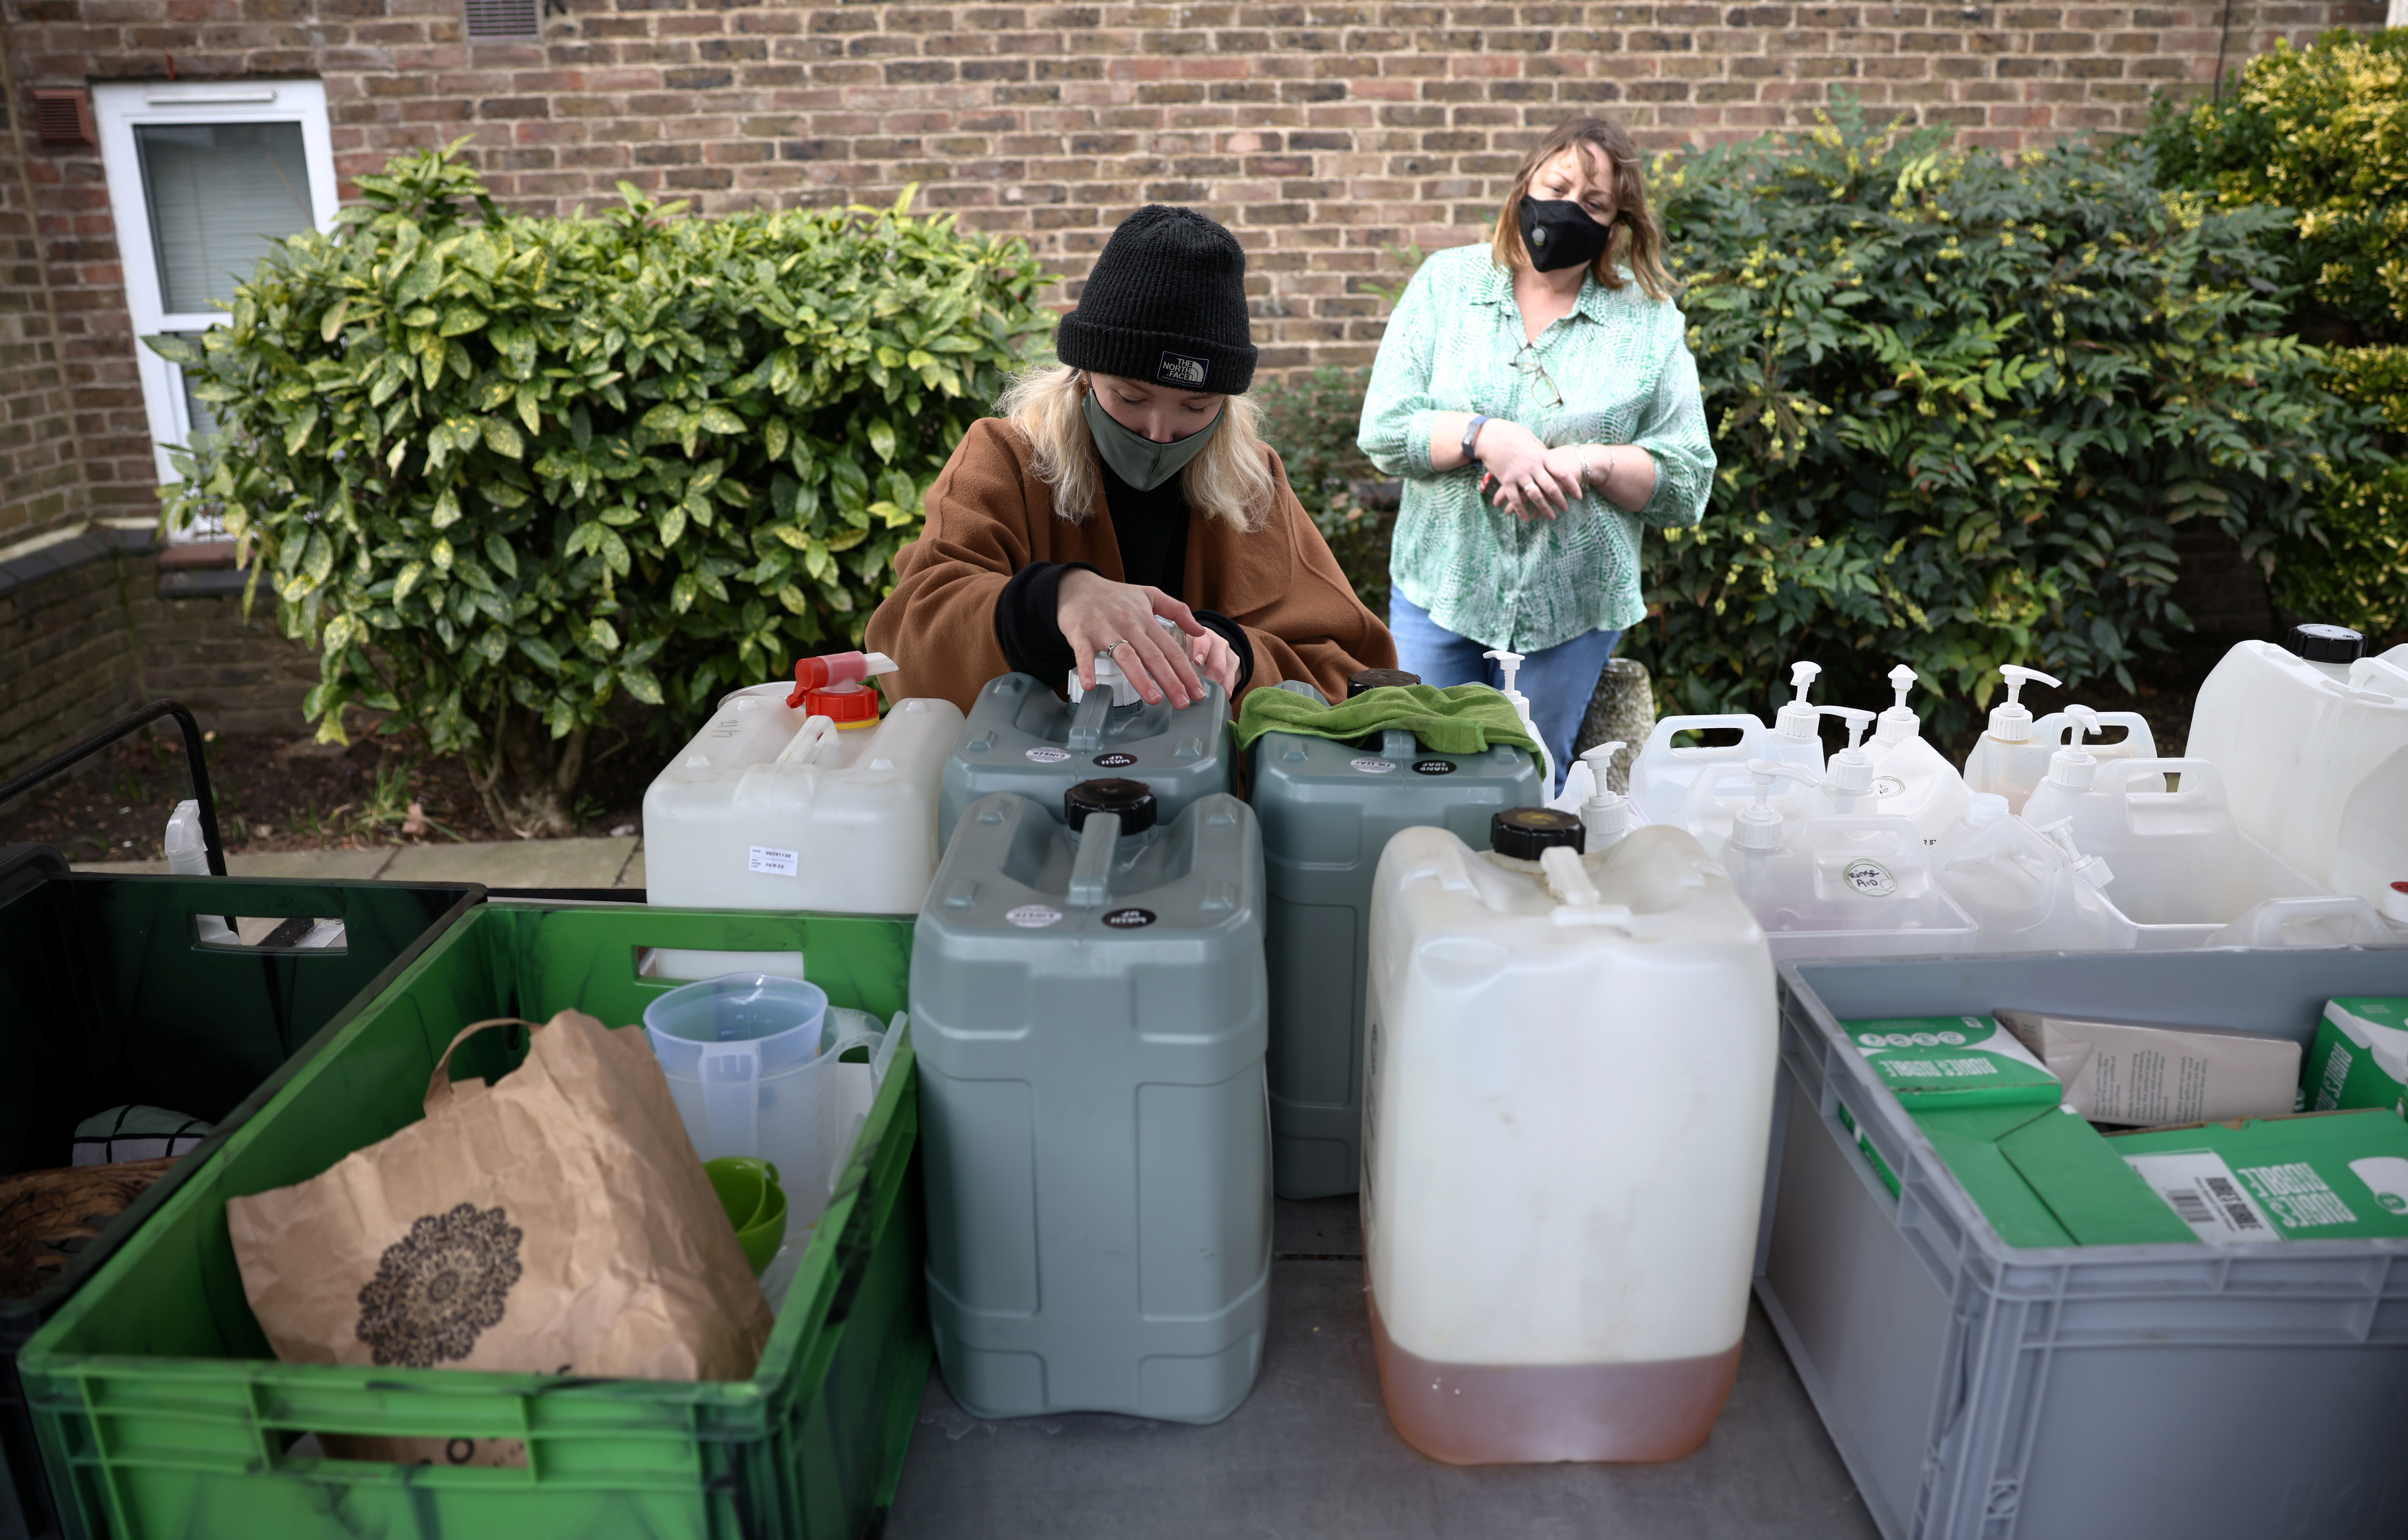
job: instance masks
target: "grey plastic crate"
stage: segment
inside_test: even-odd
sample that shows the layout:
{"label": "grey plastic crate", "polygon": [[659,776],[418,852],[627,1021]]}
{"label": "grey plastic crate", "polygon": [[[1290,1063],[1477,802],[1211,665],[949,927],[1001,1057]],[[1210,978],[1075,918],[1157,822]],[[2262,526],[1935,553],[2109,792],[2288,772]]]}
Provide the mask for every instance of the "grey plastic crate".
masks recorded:
{"label": "grey plastic crate", "polygon": [[1260,840],[1251,810],[1228,794],[1205,795],[1170,823],[1102,843],[1115,818],[1092,814],[1077,838],[1038,803],[1006,792],[972,803],[943,861],[916,927],[910,997],[920,1082],[928,1227],[927,1293],[939,1362],[956,1400],[982,1417],[1098,1410],[1191,1422],[1217,1421],[1240,1405],[1258,1369],[1268,1317],[1270,1208]]}
{"label": "grey plastic crate", "polygon": [[[1384,733],[1376,747],[1285,733],[1266,734],[1250,749],[1250,802],[1261,822],[1267,871],[1270,1027],[1269,1077],[1276,1191],[1285,1199],[1333,1196],[1356,1191],[1362,1101],[1362,1021],[1371,890],[1378,863],[1391,834],[1422,824],[1448,829],[1475,849],[1487,849],[1492,814],[1543,802],[1539,766],[1527,751],[1503,747],[1473,754],[1440,754],[1423,748],[1412,732]],[[1311,685],[1289,683],[1280,687],[1320,698]]]}
{"label": "grey plastic crate", "polygon": [[[2002,1005],[2165,1024],[2232,1028],[2308,1041],[2326,998],[2352,994],[2408,994],[2408,952],[2337,948],[1784,962],[1782,1061],[1756,1290],[1878,1524],[1889,1540],[2055,1540],[2148,1536],[2399,1540],[2408,1521],[2408,1241],[2282,1242],[2244,1248],[2167,1245],[2019,1249],[2006,1246],[1838,1027],[1841,1020],[1989,1011]],[[1840,1103],[1900,1183],[1893,1198],[1838,1118]]]}
{"label": "grey plastic crate", "polygon": [[1202,795],[1234,790],[1228,698],[1217,684],[1207,683],[1204,698],[1177,711],[1165,703],[1112,708],[1108,692],[1093,692],[1075,706],[1035,677],[1014,672],[982,686],[942,776],[939,816],[940,849],[949,841],[963,813],[974,800],[1006,791],[1035,799],[1058,812],[1063,793],[1075,783],[1103,777],[1140,779],[1152,788],[1166,823]]}

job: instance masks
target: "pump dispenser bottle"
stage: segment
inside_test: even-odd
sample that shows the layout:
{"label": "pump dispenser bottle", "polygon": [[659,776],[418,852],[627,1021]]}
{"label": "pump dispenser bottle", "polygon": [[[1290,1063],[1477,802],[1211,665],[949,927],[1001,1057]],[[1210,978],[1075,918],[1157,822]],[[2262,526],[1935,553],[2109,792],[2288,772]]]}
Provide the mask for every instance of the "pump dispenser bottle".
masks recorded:
{"label": "pump dispenser bottle", "polygon": [[1999,670],[2005,681],[2007,699],[1989,712],[1988,729],[1967,760],[1962,777],[1970,791],[1993,792],[2007,797],[2011,811],[2018,811],[2039,779],[2046,773],[2050,746],[2034,742],[2033,715],[2019,700],[2020,688],[2034,680],[2060,689],[2060,680],[2036,670],[2014,664],[2001,664]]}
{"label": "pump dispenser bottle", "polygon": [[1873,763],[1860,743],[1864,731],[1874,722],[1874,713],[1857,708],[1828,706],[1818,708],[1819,714],[1841,719],[1848,737],[1847,747],[1828,759],[1824,788],[1838,813],[1873,812]]}
{"label": "pump dispenser bottle", "polygon": [[1825,766],[1819,734],[1819,719],[1824,711],[1807,701],[1809,688],[1821,673],[1821,665],[1806,660],[1792,663],[1790,680],[1795,692],[1794,699],[1778,707],[1768,756],[1818,772]]}
{"label": "pump dispenser bottle", "polygon": [[1501,693],[1512,704],[1526,729],[1538,745],[1544,774],[1543,789],[1552,793],[1557,786],[1557,774],[1551,751],[1534,721],[1526,697],[1514,687],[1518,669],[1525,660],[1523,655],[1507,650],[1495,649],[1483,653],[1484,658],[1497,663],[1502,677]]}
{"label": "pump dispenser bottle", "polygon": [[1873,763],[1872,790],[1879,811],[1906,818],[1916,824],[1928,845],[1936,841],[1964,814],[1971,794],[1959,771],[1920,736],[1919,716],[1907,705],[1907,697],[1918,676],[1903,663],[1890,670],[1888,677],[1897,696],[1894,705],[1881,713],[1874,734],[1866,750]]}

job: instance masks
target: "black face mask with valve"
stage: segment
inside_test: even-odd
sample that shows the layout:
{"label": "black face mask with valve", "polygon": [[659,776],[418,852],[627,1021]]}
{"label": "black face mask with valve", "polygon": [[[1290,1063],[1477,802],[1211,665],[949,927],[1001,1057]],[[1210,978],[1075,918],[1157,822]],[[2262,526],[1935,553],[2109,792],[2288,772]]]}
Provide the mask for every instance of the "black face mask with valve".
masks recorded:
{"label": "black face mask with valve", "polygon": [[1535,199],[1526,195],[1520,205],[1519,222],[1523,243],[1536,271],[1548,272],[1593,263],[1606,249],[1612,233],[1613,221],[1599,223],[1576,202]]}

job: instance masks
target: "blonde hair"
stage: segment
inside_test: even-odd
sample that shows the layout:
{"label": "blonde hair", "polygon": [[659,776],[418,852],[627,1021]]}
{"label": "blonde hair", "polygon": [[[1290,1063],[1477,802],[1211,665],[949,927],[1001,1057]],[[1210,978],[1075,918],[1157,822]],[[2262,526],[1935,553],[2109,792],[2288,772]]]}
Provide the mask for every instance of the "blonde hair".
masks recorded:
{"label": "blonde hair", "polygon": [[[1067,364],[1031,366],[1016,377],[996,406],[1032,449],[1031,470],[1051,489],[1055,513],[1072,523],[1083,522],[1094,510],[1101,484],[1098,455],[1082,404],[1090,388],[1085,372]],[[1267,447],[1258,431],[1259,408],[1243,395],[1226,395],[1220,423],[1212,437],[1180,472],[1182,489],[1191,510],[1225,520],[1241,532],[1257,528],[1270,511],[1277,491]]]}
{"label": "blonde hair", "polygon": [[1602,287],[1617,291],[1625,284],[1618,269],[1627,266],[1647,296],[1659,301],[1669,299],[1675,286],[1663,264],[1664,236],[1647,204],[1640,154],[1627,129],[1611,120],[1584,116],[1570,119],[1547,135],[1530,150],[1516,174],[1495,230],[1492,250],[1496,264],[1508,270],[1529,264],[1519,228],[1522,203],[1539,168],[1569,149],[1602,155],[1609,166],[1616,216],[1606,248],[1592,264],[1591,273]]}

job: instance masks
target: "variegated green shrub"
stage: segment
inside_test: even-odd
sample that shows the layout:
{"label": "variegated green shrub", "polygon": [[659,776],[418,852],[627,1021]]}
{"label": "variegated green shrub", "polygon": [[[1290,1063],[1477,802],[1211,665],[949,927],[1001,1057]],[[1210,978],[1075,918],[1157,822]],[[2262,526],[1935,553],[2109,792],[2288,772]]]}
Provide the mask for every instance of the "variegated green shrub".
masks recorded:
{"label": "variegated green shrub", "polygon": [[892,579],[891,556],[919,527],[923,496],[961,435],[1049,320],[1031,304],[1040,275],[1025,246],[961,234],[949,219],[851,208],[687,219],[624,188],[626,206],[603,218],[537,219],[496,211],[471,171],[449,153],[404,157],[372,178],[333,237],[301,235],[271,252],[200,344],[157,338],[226,424],[186,457],[166,513],[217,512],[242,544],[287,633],[319,647],[322,679],[305,706],[323,738],[340,739],[351,702],[422,726],[434,751],[465,755],[496,820],[529,832],[564,830],[589,735],[622,694],[692,716],[729,687],[781,675],[798,653],[849,646]]}

